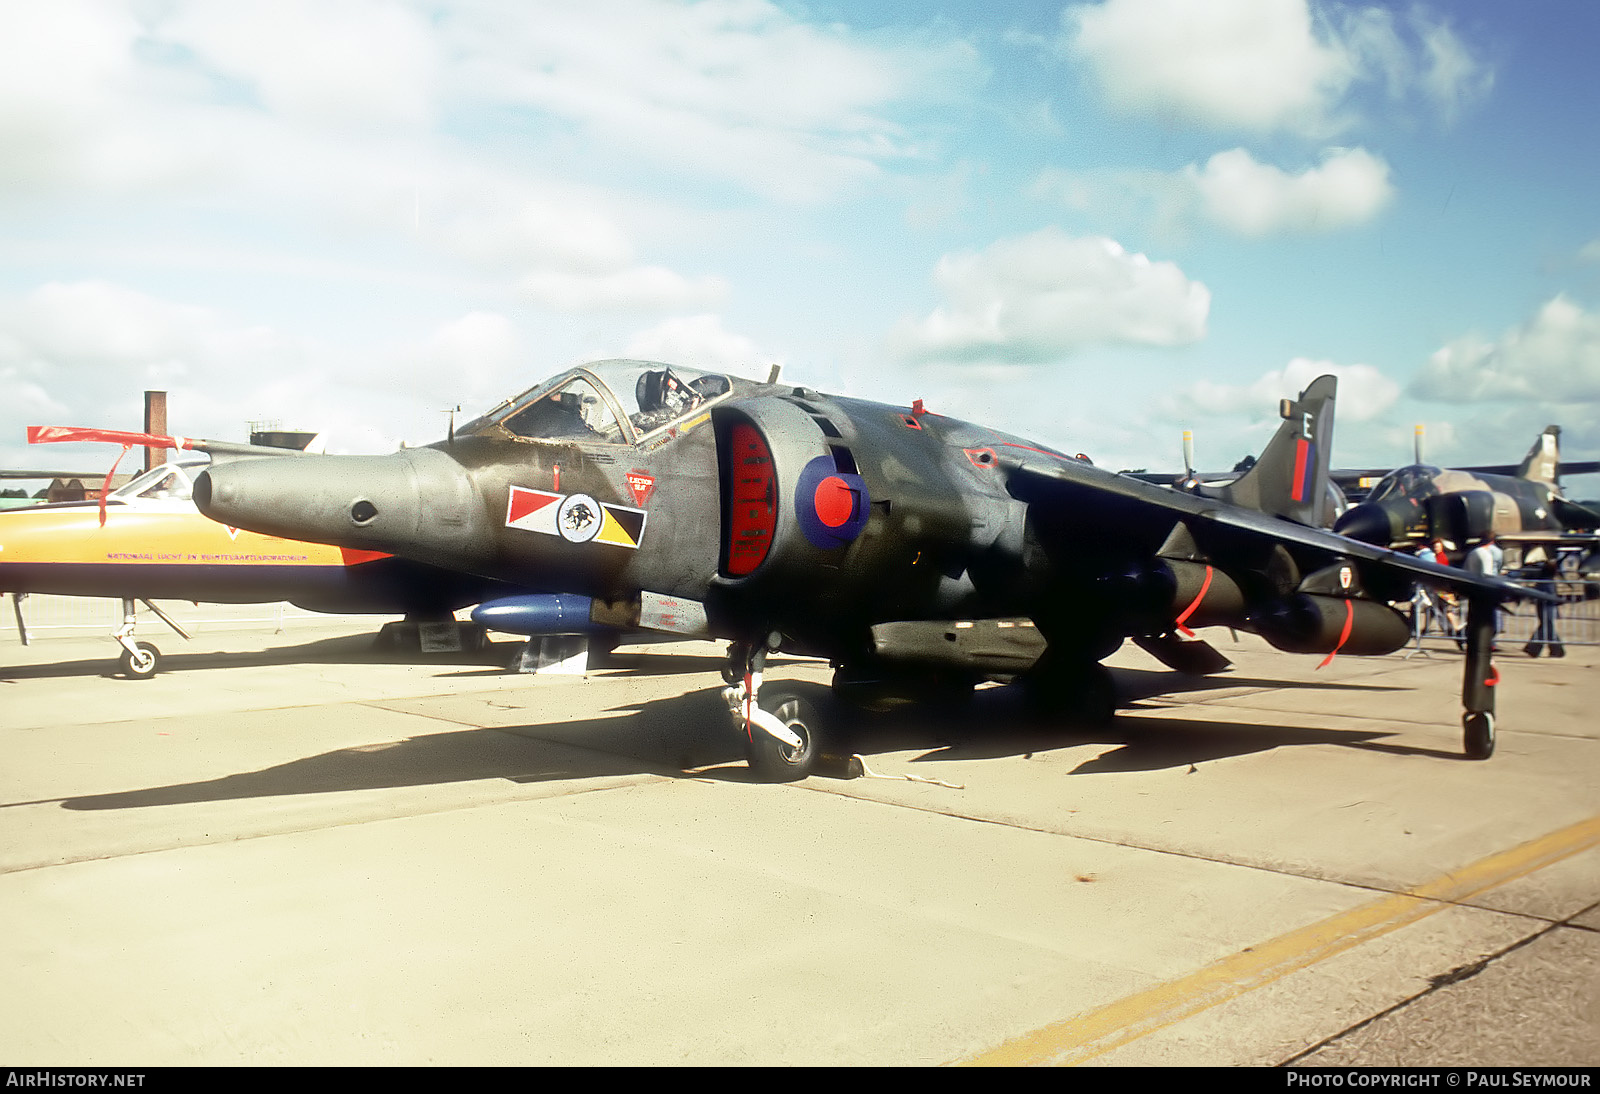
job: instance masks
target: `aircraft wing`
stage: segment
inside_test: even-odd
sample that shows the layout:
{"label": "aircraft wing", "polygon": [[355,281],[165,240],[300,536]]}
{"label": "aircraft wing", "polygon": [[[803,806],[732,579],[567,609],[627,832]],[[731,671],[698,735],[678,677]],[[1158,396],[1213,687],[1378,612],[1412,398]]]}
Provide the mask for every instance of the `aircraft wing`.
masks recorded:
{"label": "aircraft wing", "polygon": [[1497,534],[1496,541],[1503,545],[1529,546],[1536,545],[1578,549],[1600,545],[1600,532],[1524,531],[1520,532]]}
{"label": "aircraft wing", "polygon": [[21,469],[19,470],[0,470],[0,480],[33,480],[56,479],[87,479],[100,477],[102,472]]}
{"label": "aircraft wing", "polygon": [[1008,475],[1008,491],[1021,501],[1049,508],[1068,508],[1084,513],[1087,521],[1101,529],[1123,527],[1152,529],[1184,522],[1193,530],[1196,539],[1280,544],[1296,553],[1312,552],[1326,557],[1328,564],[1341,557],[1376,564],[1418,582],[1467,592],[1486,593],[1498,599],[1554,599],[1499,577],[1475,574],[1390,550],[1202,496],[1174,491],[1073,461],[1054,459],[1042,453],[1002,456],[1001,465]]}
{"label": "aircraft wing", "polygon": [[1592,531],[1600,527],[1600,514],[1594,502],[1579,502],[1558,497],[1551,500],[1557,517],[1565,529],[1581,531]]}
{"label": "aircraft wing", "polygon": [[[1363,482],[1373,484],[1397,468],[1391,467],[1374,468],[1337,468],[1330,470],[1330,478],[1345,490],[1360,489]],[[1518,475],[1521,466],[1512,464],[1453,466],[1448,469],[1478,475],[1492,475],[1514,477]],[[1566,477],[1600,472],[1600,461],[1563,461],[1559,465],[1560,476]],[[1182,477],[1176,475],[1159,476],[1168,480]]]}
{"label": "aircraft wing", "polygon": [[[1452,469],[1475,474],[1485,474],[1511,476],[1517,476],[1521,470],[1520,465],[1501,464],[1503,465],[1479,465],[1456,467]],[[1600,472],[1600,461],[1570,461],[1562,460],[1559,464],[1559,473],[1562,477]]]}
{"label": "aircraft wing", "polygon": [[303,456],[300,450],[250,444],[86,427],[32,426],[26,428],[28,444],[85,442],[121,444],[130,447],[166,448],[197,451],[215,456]]}

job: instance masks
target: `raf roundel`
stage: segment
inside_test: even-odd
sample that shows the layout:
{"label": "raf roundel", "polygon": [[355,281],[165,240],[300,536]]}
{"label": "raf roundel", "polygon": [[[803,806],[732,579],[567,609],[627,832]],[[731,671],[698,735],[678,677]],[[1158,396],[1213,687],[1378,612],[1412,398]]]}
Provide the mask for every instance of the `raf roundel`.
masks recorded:
{"label": "raf roundel", "polygon": [[806,539],[815,546],[825,549],[845,546],[857,538],[866,524],[870,509],[870,500],[865,483],[858,474],[840,471],[831,456],[819,456],[809,462],[798,477],[795,489],[795,507],[797,520]]}
{"label": "raf roundel", "polygon": [[815,487],[812,499],[818,519],[829,528],[838,529],[849,522],[855,512],[856,494],[845,481],[835,474],[822,480]]}

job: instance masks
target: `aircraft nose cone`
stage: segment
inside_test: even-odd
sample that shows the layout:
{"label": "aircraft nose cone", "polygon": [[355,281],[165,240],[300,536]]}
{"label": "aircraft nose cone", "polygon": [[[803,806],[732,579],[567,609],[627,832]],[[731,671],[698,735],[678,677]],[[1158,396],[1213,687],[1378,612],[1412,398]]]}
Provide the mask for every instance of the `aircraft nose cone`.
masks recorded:
{"label": "aircraft nose cone", "polygon": [[472,483],[462,468],[446,454],[433,449],[412,449],[386,456],[310,456],[238,460],[217,464],[197,478],[194,493],[196,505],[210,518],[227,525],[286,538],[396,554],[431,562],[446,557],[459,564],[462,550],[484,540],[482,511]]}
{"label": "aircraft nose cone", "polygon": [[1352,507],[1338,518],[1333,529],[1336,533],[1364,542],[1387,547],[1394,540],[1394,530],[1388,512],[1382,505],[1375,503],[1363,503]]}

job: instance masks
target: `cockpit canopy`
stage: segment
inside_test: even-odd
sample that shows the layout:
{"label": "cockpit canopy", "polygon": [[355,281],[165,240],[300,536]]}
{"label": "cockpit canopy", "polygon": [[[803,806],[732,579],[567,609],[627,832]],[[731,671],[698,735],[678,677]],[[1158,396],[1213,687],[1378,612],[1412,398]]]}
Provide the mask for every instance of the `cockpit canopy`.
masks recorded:
{"label": "cockpit canopy", "polygon": [[159,465],[139,475],[110,494],[108,499],[125,502],[144,501],[191,501],[193,488],[192,477],[205,468],[205,464],[187,464],[168,463]]}
{"label": "cockpit canopy", "polygon": [[693,413],[732,390],[732,381],[728,376],[654,362],[610,359],[573,368],[503,403],[457,430],[457,435],[484,435],[529,440],[587,441],[605,444],[633,444],[645,436]]}
{"label": "cockpit canopy", "polygon": [[1441,473],[1439,468],[1428,465],[1409,465],[1395,470],[1383,477],[1367,496],[1368,502],[1380,502],[1392,499],[1413,499],[1420,500],[1438,493],[1438,489],[1435,480]]}

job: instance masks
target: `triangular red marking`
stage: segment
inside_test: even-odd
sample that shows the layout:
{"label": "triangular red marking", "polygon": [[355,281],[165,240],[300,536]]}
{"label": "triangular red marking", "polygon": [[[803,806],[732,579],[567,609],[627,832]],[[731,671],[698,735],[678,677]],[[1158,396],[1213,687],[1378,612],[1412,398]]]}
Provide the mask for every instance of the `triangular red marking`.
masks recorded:
{"label": "triangular red marking", "polygon": [[513,487],[511,490],[507,522],[514,523],[558,500],[560,496]]}

